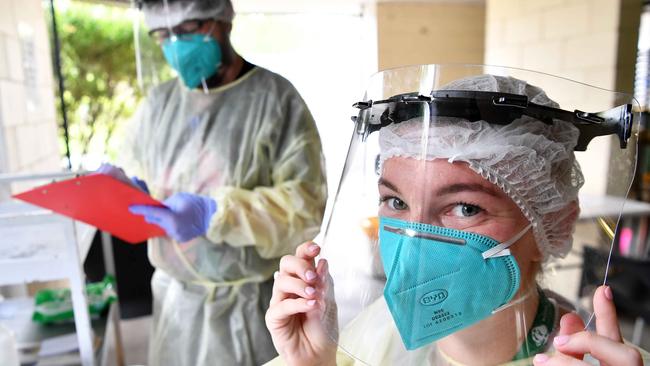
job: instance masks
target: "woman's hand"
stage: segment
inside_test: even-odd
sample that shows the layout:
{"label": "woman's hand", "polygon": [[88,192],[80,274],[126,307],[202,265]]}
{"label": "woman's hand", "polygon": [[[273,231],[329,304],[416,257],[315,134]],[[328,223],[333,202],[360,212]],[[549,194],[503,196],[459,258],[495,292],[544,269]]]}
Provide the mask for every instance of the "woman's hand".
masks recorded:
{"label": "woman's hand", "polygon": [[288,365],[334,365],[336,361],[336,342],[332,339],[337,333],[336,306],[333,299],[332,281],[328,272],[326,260],[321,259],[315,267],[314,259],[320,252],[320,247],[312,242],[306,242],[297,248],[295,255],[285,255],[280,262],[280,271],[276,272],[272,298],[265,318],[267,327],[270,331],[275,348]]}
{"label": "woman's hand", "polygon": [[582,360],[586,353],[600,361],[600,365],[615,366],[619,365],[640,366],[644,363],[637,349],[623,343],[610,286],[601,286],[596,291],[593,299],[597,333],[584,331],[584,322],[574,313],[565,314],[561,319],[559,335],[554,339],[553,343],[557,353],[551,357],[544,354],[535,355],[534,366],[558,366],[589,365]]}

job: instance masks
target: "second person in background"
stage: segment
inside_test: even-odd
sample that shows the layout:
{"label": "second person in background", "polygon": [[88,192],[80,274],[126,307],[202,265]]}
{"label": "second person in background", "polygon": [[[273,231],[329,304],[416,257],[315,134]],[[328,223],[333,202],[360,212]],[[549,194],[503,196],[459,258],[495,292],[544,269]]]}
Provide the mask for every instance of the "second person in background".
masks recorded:
{"label": "second person in background", "polygon": [[[230,0],[145,0],[140,3],[150,35],[158,41],[167,60],[180,76],[152,89],[130,128],[120,159],[126,172],[143,179],[137,184],[168,207],[132,206],[131,211],[162,227],[168,236],[149,240],[149,259],[156,268],[152,283],[154,302],[153,325],[149,353],[149,365],[260,365],[276,354],[264,322],[264,314],[271,298],[272,276],[282,255],[292,253],[298,244],[313,237],[319,231],[327,195],[321,144],[314,121],[305,103],[291,83],[282,77],[246,61],[231,46],[230,35],[234,13]],[[124,179],[125,172],[115,166],[103,166],[99,171]]]}

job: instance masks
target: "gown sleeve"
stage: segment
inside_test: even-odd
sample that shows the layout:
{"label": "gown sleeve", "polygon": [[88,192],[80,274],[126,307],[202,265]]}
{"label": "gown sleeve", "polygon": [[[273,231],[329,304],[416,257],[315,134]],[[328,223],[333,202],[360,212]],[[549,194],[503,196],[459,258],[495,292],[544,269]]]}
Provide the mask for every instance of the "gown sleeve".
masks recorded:
{"label": "gown sleeve", "polygon": [[297,245],[316,236],[320,228],[327,198],[327,191],[323,157],[320,139],[314,120],[305,103],[295,90],[285,94],[280,100],[282,112],[279,117],[280,121],[268,121],[264,123],[274,123],[275,134],[259,134],[260,138],[250,148],[254,149],[253,155],[263,153],[272,156],[273,165],[271,174],[273,185],[246,189],[229,186],[216,188],[212,196],[218,203],[217,213],[213,216],[206,236],[210,241],[238,247],[254,245],[262,258],[273,258],[292,253]]}

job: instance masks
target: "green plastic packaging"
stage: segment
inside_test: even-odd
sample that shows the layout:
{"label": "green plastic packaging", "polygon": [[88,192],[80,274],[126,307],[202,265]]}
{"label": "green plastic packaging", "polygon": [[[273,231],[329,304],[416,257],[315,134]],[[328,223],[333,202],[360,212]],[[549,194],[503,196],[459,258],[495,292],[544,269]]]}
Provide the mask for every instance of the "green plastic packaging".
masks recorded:
{"label": "green plastic packaging", "polygon": [[[70,289],[44,289],[38,291],[35,296],[35,308],[32,320],[38,323],[45,324],[66,322],[74,319],[73,307]],[[91,283],[86,285],[86,295],[88,303],[89,312],[92,317],[98,317],[107,309],[111,303],[117,300],[117,296],[115,290],[115,281],[114,277],[107,274],[101,282]]]}

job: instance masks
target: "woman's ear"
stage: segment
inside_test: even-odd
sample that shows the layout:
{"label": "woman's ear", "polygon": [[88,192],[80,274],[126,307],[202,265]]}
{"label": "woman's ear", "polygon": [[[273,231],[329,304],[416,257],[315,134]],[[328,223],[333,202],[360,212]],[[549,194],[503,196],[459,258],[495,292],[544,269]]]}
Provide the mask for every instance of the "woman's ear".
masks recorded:
{"label": "woman's ear", "polygon": [[228,22],[218,21],[219,25],[223,30],[223,31],[226,35],[230,36],[232,29],[232,23]]}

